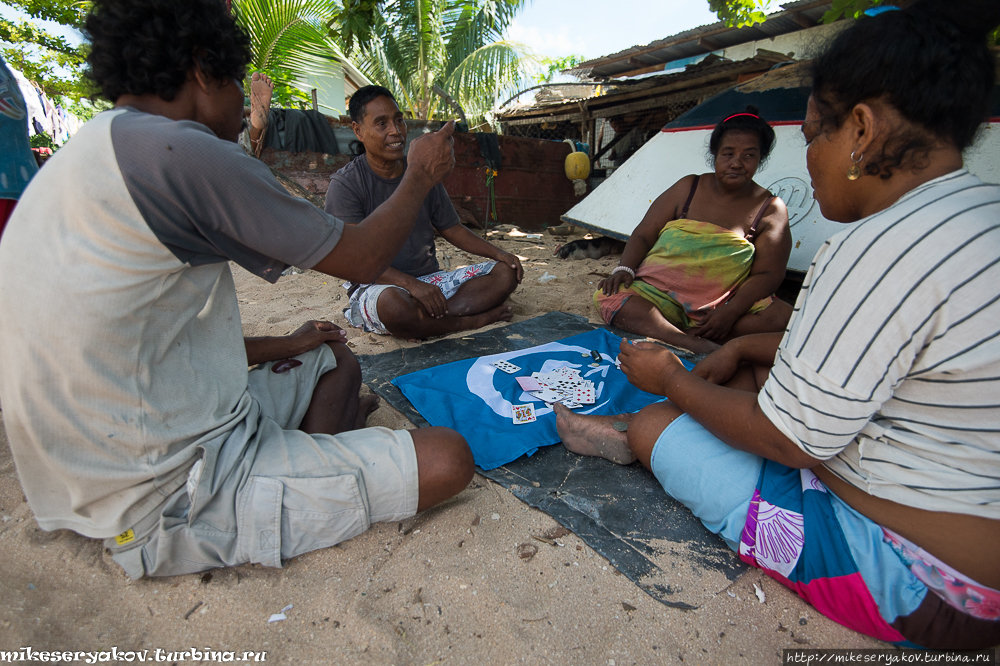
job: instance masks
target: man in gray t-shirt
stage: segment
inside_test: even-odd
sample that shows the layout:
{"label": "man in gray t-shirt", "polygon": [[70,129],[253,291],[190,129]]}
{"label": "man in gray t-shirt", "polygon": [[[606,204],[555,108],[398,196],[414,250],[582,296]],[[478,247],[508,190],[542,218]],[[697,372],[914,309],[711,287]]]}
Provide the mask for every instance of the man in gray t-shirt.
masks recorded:
{"label": "man in gray t-shirt", "polygon": [[[244,338],[230,261],[272,283],[289,264],[360,282],[380,276],[409,235],[423,200],[454,164],[450,125],[414,143],[410,168],[392,198],[360,224],[349,225],[286,192],[263,163],[246,155],[235,143],[243,116],[245,67],[250,60],[249,40],[219,0],[187,0],[182,7],[145,0],[95,0],[86,24],[94,79],[115,106],[87,123],[30,182],[5,230],[0,252],[0,386],[4,422],[21,485],[41,529],[68,529],[102,540],[130,577],[173,575],[250,562],[279,567],[282,561],[360,534],[373,522],[403,519],[461,492],[473,475],[472,454],[460,434],[442,427],[412,431],[362,427],[369,408],[357,398],[362,373],[341,332],[328,322],[312,322],[285,338]],[[128,58],[140,48],[146,58]]]}
{"label": "man in gray t-shirt", "polygon": [[[420,339],[459,331],[476,329],[497,321],[510,321],[512,312],[504,303],[523,278],[523,270],[517,257],[489,243],[462,226],[444,187],[439,182],[424,200],[411,234],[391,264],[373,284],[348,284],[351,305],[344,313],[351,324],[372,332],[410,339]],[[354,131],[365,152],[332,176],[326,199],[326,211],[349,224],[361,222],[394,194],[408,168],[405,156],[406,127],[402,114],[390,92],[381,86],[365,86],[352,96],[349,106]],[[451,271],[439,271],[434,242],[435,232],[463,251],[491,260]]]}

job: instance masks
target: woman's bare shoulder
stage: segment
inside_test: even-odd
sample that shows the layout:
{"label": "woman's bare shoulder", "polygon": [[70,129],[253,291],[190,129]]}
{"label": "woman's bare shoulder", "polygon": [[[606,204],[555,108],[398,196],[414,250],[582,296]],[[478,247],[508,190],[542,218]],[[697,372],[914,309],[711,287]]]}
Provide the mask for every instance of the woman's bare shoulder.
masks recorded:
{"label": "woman's bare shoulder", "polygon": [[661,193],[655,201],[662,206],[669,206],[680,211],[684,203],[689,195],[696,178],[701,178],[696,174],[690,174],[681,178]]}

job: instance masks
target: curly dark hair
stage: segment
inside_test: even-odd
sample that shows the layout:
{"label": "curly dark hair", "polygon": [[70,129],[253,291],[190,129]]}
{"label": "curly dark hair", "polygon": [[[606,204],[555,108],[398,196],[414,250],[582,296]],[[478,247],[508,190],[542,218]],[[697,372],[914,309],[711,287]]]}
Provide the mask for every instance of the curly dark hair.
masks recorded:
{"label": "curly dark hair", "polygon": [[877,155],[865,156],[864,172],[887,180],[897,168],[920,169],[925,163],[926,157],[938,141],[944,141],[961,150],[971,144],[988,113],[990,96],[996,74],[994,59],[987,46],[986,36],[1000,21],[1000,2],[995,0],[923,0],[903,10],[889,11],[861,20],[840,34],[813,64],[813,97],[824,131],[837,130],[857,103],[885,100],[910,123],[893,131]]}
{"label": "curly dark hair", "polygon": [[759,108],[749,104],[744,111],[734,113],[719,122],[714,129],[709,139],[709,150],[713,167],[715,159],[720,149],[722,139],[726,132],[732,131],[747,132],[758,136],[761,165],[765,164],[774,144],[775,132],[765,119],[760,116]]}
{"label": "curly dark hair", "polygon": [[196,60],[206,75],[217,81],[244,78],[247,64],[251,61],[249,36],[236,23],[222,0],[94,0],[92,8],[86,19],[84,33],[91,43],[87,74],[108,100],[114,102],[123,94],[155,94],[167,101],[173,100]]}

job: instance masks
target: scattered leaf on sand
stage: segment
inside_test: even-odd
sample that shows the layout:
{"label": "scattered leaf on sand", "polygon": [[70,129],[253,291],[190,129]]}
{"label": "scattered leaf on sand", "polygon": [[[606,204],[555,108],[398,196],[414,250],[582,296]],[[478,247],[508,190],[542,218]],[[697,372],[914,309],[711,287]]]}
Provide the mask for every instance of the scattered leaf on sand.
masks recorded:
{"label": "scattered leaf on sand", "polygon": [[533,558],[538,553],[538,548],[532,544],[526,543],[522,543],[518,545],[517,550],[518,556],[522,559],[527,561]]}
{"label": "scattered leaf on sand", "polygon": [[637,608],[626,602],[622,602],[622,606],[624,611],[629,612],[637,610]]}
{"label": "scattered leaf on sand", "polygon": [[471,526],[476,526],[480,525],[481,519],[481,518],[477,513],[471,522]]}
{"label": "scattered leaf on sand", "polygon": [[571,534],[571,531],[561,525],[557,525],[544,533],[543,536],[547,538],[552,540]]}

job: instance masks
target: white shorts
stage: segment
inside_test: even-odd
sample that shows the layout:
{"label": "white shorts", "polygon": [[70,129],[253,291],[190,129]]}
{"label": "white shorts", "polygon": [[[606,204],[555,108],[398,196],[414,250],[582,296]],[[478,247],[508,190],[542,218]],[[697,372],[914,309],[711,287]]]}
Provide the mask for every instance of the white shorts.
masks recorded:
{"label": "white shorts", "polygon": [[[356,328],[362,328],[367,332],[386,336],[390,334],[380,320],[377,310],[377,300],[387,288],[396,288],[408,293],[404,288],[391,285],[374,284],[354,285],[348,282],[344,285],[351,293],[349,307],[344,310],[345,317],[350,325]],[[438,286],[446,299],[451,298],[462,284],[470,279],[490,273],[497,262],[492,260],[450,271],[440,271],[416,278],[420,281]]]}

